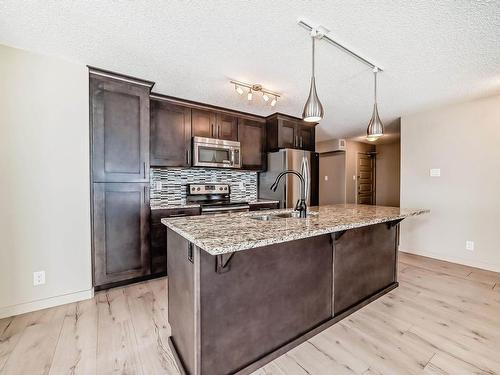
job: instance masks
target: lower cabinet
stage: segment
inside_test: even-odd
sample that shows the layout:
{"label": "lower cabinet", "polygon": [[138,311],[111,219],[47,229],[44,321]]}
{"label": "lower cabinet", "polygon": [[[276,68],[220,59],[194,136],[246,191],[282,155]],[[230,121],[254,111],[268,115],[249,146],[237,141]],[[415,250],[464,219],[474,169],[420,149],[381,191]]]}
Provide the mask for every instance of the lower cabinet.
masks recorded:
{"label": "lower cabinet", "polygon": [[249,206],[249,211],[255,211],[266,210],[279,209],[279,202],[271,202],[267,203],[250,203]]}
{"label": "lower cabinet", "polygon": [[94,286],[98,287],[124,281],[151,274],[150,231],[149,183],[93,183],[93,238],[94,260]]}
{"label": "lower cabinet", "polygon": [[189,216],[200,215],[201,211],[199,207],[194,207],[190,208],[154,209],[151,212],[151,268],[152,274],[166,274],[167,270],[167,227],[161,223],[161,218]]}

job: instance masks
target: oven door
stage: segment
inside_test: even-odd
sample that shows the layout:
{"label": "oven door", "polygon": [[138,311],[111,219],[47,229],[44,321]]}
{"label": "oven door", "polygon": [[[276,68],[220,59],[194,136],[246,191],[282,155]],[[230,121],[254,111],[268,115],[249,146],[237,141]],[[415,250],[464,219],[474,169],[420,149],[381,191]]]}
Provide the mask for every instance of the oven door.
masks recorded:
{"label": "oven door", "polygon": [[[193,142],[193,166],[227,168],[239,168],[239,142],[227,141],[214,139],[194,137]],[[235,154],[238,154],[238,166],[235,162]]]}

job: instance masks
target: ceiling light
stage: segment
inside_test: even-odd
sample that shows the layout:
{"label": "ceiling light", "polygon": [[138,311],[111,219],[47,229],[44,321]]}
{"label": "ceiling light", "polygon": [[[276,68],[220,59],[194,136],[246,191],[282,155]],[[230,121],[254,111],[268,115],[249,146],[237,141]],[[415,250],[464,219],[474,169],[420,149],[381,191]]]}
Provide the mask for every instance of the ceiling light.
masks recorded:
{"label": "ceiling light", "polygon": [[313,28],[311,33],[312,39],[312,72],[310,88],[309,95],[304,107],[303,114],[302,116],[304,121],[309,122],[316,122],[322,119],[324,114],[323,107],[318,97],[315,84],[315,41],[317,34]]}
{"label": "ceiling light", "polygon": [[383,125],[380,118],[378,113],[377,102],[377,74],[379,70],[376,66],[373,70],[374,74],[374,103],[372,116],[370,120],[369,124],[367,128],[367,141],[376,141],[379,137],[383,136]]}
{"label": "ceiling light", "polygon": [[271,106],[275,106],[280,95],[279,93],[269,90],[263,87],[259,84],[253,84],[235,80],[231,80],[230,83],[234,85],[236,92],[241,96],[245,91],[245,89],[248,89],[247,96],[247,101],[252,101],[254,92],[261,92],[263,101],[267,103],[273,97],[275,98],[271,102]]}

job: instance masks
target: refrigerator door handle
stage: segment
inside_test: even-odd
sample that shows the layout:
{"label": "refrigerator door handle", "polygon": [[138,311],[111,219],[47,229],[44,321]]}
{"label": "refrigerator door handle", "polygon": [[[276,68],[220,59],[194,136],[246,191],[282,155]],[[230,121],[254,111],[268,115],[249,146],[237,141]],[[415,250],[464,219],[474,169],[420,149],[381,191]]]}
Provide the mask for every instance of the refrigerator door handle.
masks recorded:
{"label": "refrigerator door handle", "polygon": [[310,181],[310,170],[308,158],[304,155],[302,159],[301,174],[303,175],[305,183],[305,189],[304,196],[305,194],[306,203],[309,199]]}

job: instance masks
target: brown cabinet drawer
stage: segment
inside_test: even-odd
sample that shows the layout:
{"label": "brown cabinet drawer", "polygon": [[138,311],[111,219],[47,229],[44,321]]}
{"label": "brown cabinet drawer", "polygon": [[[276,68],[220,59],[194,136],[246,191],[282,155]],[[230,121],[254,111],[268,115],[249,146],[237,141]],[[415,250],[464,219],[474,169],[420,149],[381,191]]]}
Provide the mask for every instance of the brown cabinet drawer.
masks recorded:
{"label": "brown cabinet drawer", "polygon": [[200,207],[192,207],[188,208],[175,208],[155,209],[151,210],[151,219],[153,224],[157,224],[161,223],[161,218],[174,217],[191,216],[200,215],[201,211]]}

